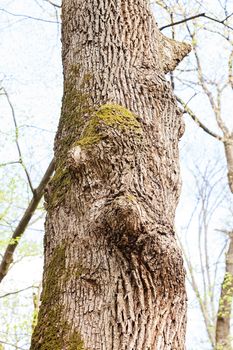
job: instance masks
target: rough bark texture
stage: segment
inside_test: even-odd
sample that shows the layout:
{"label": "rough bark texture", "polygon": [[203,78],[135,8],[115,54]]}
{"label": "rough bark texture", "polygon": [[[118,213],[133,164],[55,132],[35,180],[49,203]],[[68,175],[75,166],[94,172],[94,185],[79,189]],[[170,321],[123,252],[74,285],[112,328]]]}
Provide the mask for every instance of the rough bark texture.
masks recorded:
{"label": "rough bark texture", "polygon": [[231,134],[230,137],[228,136],[226,141],[224,142],[224,146],[226,158],[228,171],[228,181],[229,187],[233,195],[233,134]]}
{"label": "rough bark texture", "polygon": [[216,329],[216,350],[232,350],[232,339],[230,335],[231,334],[230,330],[231,320],[231,314],[233,295],[233,232],[229,233],[230,242],[228,250],[226,254],[226,267],[225,272],[224,279],[221,286],[221,293],[219,301],[219,305],[217,318]]}
{"label": "rough bark texture", "polygon": [[167,350],[184,349],[186,309],[185,277],[181,252],[177,245],[174,233],[174,217],[180,189],[178,154],[178,141],[183,131],[182,119],[169,83],[165,79],[164,73],[175,68],[178,63],[190,50],[189,45],[173,41],[162,36],[147,5],[147,0],[63,0],[62,11],[63,28],[62,33],[64,77],[64,93],[61,117],[55,142],[56,171],[47,191],[46,200],[47,211],[45,245],[45,261],[42,302],[37,325],[32,340],[31,350],[85,349],[94,350]]}

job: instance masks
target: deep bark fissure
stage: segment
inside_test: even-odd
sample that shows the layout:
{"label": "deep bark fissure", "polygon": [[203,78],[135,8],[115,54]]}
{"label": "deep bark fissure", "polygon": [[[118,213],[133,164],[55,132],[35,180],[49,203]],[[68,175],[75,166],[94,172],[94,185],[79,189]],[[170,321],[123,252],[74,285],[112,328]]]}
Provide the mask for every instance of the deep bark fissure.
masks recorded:
{"label": "deep bark fissure", "polygon": [[[62,30],[64,78],[64,92],[62,112],[55,143],[56,170],[47,192],[46,203],[48,210],[46,222],[44,286],[41,309],[30,349],[57,350],[49,339],[44,315],[58,308],[59,319],[53,319],[57,330],[63,323],[65,331],[57,334],[61,348],[65,350],[71,348],[100,350],[168,350],[183,349],[186,317],[185,277],[181,252],[177,245],[174,233],[174,217],[180,189],[178,154],[178,140],[183,131],[181,116],[169,83],[165,79],[164,72],[174,69],[176,65],[191,49],[188,45],[165,38],[159,31],[145,1],[63,0]],[[46,292],[50,283],[56,286],[56,305],[52,299],[54,295]],[[54,262],[66,264],[58,270],[50,269]],[[62,260],[56,257],[61,246],[65,249]],[[53,282],[57,270],[60,274],[60,282]],[[79,341],[77,347],[74,339]]]}

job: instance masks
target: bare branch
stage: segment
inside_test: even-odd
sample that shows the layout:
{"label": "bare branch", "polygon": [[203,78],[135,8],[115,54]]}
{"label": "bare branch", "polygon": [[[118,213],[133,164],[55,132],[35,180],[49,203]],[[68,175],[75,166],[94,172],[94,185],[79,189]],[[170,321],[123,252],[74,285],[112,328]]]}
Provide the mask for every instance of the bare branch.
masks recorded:
{"label": "bare branch", "polygon": [[184,256],[188,269],[191,279],[190,283],[191,283],[193,290],[197,298],[202,314],[206,328],[210,342],[214,347],[214,340],[213,335],[211,331],[211,323],[207,308],[202,298],[194,275],[193,268],[192,264],[190,259],[186,253],[181,241],[178,235],[176,236],[178,240]]}
{"label": "bare branch", "polygon": [[[205,80],[204,77],[201,64],[197,50],[196,45],[193,45],[193,50],[197,65],[198,73],[198,79],[202,88],[204,92],[208,98],[210,102],[212,108],[215,113],[217,109],[212,93],[208,88]],[[186,25],[188,31],[190,36],[192,38],[193,44],[196,40],[195,35],[195,32],[191,32],[191,31],[188,25]]]}
{"label": "bare branch", "polygon": [[158,29],[163,30],[166,28],[171,27],[172,27],[176,25],[181,24],[187,22],[196,18],[205,16],[205,13],[200,13],[202,14],[198,14],[187,18],[185,18],[179,21],[175,22],[171,22],[170,24],[163,26]]}
{"label": "bare branch", "polygon": [[0,167],[3,167],[8,165],[17,164],[22,164],[18,161],[9,161],[11,162],[1,163],[0,162]]}
{"label": "bare branch", "polygon": [[231,14],[227,15],[224,21],[222,22],[226,22],[233,14],[233,11]]}
{"label": "bare branch", "polygon": [[17,348],[19,350],[26,350],[26,349],[19,346],[18,345],[7,342],[0,340],[0,344],[8,345],[12,347]]}
{"label": "bare branch", "polygon": [[30,176],[28,171],[23,161],[22,153],[21,150],[18,139],[19,135],[18,131],[18,127],[16,118],[14,108],[7,92],[4,88],[1,88],[2,91],[3,89],[4,95],[6,98],[10,107],[13,120],[15,128],[15,141],[18,152],[19,157],[19,161],[18,161],[22,166],[26,175],[29,185],[30,188],[33,194],[34,194],[34,190]]}
{"label": "bare branch", "polygon": [[44,0],[44,1],[49,3],[55,7],[60,8],[61,8],[61,5],[58,5],[49,0]]}
{"label": "bare branch", "polygon": [[224,142],[224,138],[211,131],[211,130],[204,125],[194,113],[180,97],[176,96],[178,102],[183,106],[185,113],[189,114],[191,118],[195,121],[196,124],[204,130],[204,131],[218,140]]}
{"label": "bare branch", "polygon": [[[228,243],[227,241],[226,241],[223,246],[220,252],[216,261],[215,272],[214,270],[213,285],[213,298],[215,295],[215,290],[217,286],[216,287],[216,282],[218,270],[218,266],[220,262],[221,256],[222,258],[223,253],[225,253]],[[217,230],[217,229],[214,231],[219,231],[223,232],[221,230]]]}
{"label": "bare branch", "polygon": [[158,29],[163,30],[166,28],[171,27],[177,25],[188,22],[188,21],[201,17],[203,17],[216,22],[223,25],[232,30],[233,30],[233,28],[225,23],[226,22],[228,18],[232,16],[232,14],[228,16],[222,20],[219,20],[215,18],[209,16],[204,13],[201,13],[187,18],[185,18],[179,21],[170,23],[170,24],[163,26]]}
{"label": "bare branch", "polygon": [[27,290],[34,288],[39,288],[34,286],[29,286],[29,287],[19,290],[12,292],[7,293],[3,295],[0,295],[0,299],[2,298],[9,297],[7,296],[18,294]]}
{"label": "bare branch", "polygon": [[233,30],[233,27],[230,26],[225,23],[226,21],[226,20],[232,15],[228,16],[222,20],[219,20],[215,18],[211,17],[207,15],[204,15],[206,16],[202,16],[204,17],[211,20],[223,25],[229,29]]}
{"label": "bare branch", "polygon": [[[213,111],[215,116],[216,121],[218,125],[218,126],[221,130],[223,132],[224,138],[228,138],[230,134],[229,130],[228,129],[221,116],[221,94],[223,90],[222,90],[217,87],[217,103],[215,100],[213,94],[210,89],[209,89],[205,78],[203,72],[199,56],[197,50],[196,45],[193,45],[193,50],[195,57],[197,65],[198,71],[198,78],[203,91],[208,98]],[[190,36],[195,43],[195,34],[194,32],[192,33],[188,25],[186,25],[188,31]]]}
{"label": "bare branch", "polygon": [[17,17],[22,17],[20,18],[35,20],[47,23],[54,23],[56,24],[60,22],[49,20],[47,20],[31,16],[27,15],[20,14],[16,14],[8,11],[3,8],[0,8],[0,12],[1,11],[10,15]]}
{"label": "bare branch", "polygon": [[24,214],[15,230],[7,247],[3,256],[2,261],[0,265],[0,283],[8,272],[9,268],[13,261],[13,256],[14,252],[17,247],[22,236],[28,224],[38,205],[43,195],[45,188],[53,173],[54,169],[55,160],[53,159],[49,165],[39,185],[35,191],[35,193],[28,206]]}

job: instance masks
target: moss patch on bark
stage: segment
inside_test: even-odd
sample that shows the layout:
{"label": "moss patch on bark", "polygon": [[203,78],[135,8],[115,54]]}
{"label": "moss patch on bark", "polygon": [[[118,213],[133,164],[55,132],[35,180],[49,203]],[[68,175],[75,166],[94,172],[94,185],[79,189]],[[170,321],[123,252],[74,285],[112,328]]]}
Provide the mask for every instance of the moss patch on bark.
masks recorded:
{"label": "moss patch on bark", "polygon": [[[85,350],[84,343],[80,334],[78,331],[72,331],[71,325],[64,319],[63,310],[59,296],[63,291],[69,278],[71,277],[67,272],[65,268],[65,245],[61,245],[56,248],[46,271],[46,280],[45,287],[42,294],[42,300],[43,306],[42,310],[39,314],[38,325],[35,329],[32,339],[32,342],[30,350],[60,350],[65,348],[68,350]],[[81,267],[78,265],[76,275],[81,275]]]}
{"label": "moss patch on bark", "polygon": [[[61,150],[59,153],[59,159],[56,171],[51,183],[52,190],[47,209],[53,208],[61,203],[64,199],[67,192],[71,187],[72,178],[69,170],[66,165],[67,154],[70,149],[75,146],[85,147],[90,146],[99,142],[106,136],[106,128],[116,128],[122,132],[131,131],[136,137],[140,137],[142,134],[142,130],[141,125],[136,115],[123,106],[116,104],[107,104],[100,106],[98,110],[94,112],[89,111],[91,115],[89,120],[84,127],[82,135],[79,139],[74,141],[74,135],[77,134],[77,127],[81,128],[83,124],[83,121],[81,117],[82,109],[76,110],[72,107],[75,103],[77,95],[77,90],[73,91],[74,88],[70,88],[70,92],[71,96],[66,97],[71,100],[69,102],[71,117],[67,118],[63,117],[66,121],[68,126],[64,127],[72,134],[62,138],[61,143],[62,147],[60,146]],[[82,97],[78,96],[79,105],[86,102],[86,97]]]}
{"label": "moss patch on bark", "polygon": [[119,129],[119,130],[124,131],[130,130],[138,134],[142,133],[141,125],[136,116],[131,112],[127,109],[120,105],[114,104],[105,104],[100,107],[97,112],[94,113],[92,117],[88,122],[83,132],[81,139],[76,142],[76,145],[85,146],[93,144],[99,142],[103,138],[103,134],[101,131],[101,125],[103,125]]}

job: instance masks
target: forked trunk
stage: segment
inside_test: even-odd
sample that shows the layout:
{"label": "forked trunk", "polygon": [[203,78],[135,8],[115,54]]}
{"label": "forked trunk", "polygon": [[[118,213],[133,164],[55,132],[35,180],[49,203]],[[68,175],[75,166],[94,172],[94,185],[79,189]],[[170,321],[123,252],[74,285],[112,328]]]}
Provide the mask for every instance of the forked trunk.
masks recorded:
{"label": "forked trunk", "polygon": [[94,350],[166,350],[184,349],[186,310],[185,278],[182,257],[176,242],[174,230],[174,218],[180,187],[178,156],[178,141],[183,129],[180,111],[177,107],[170,85],[165,78],[165,73],[173,69],[190,50],[188,45],[165,38],[159,31],[145,0],[63,0],[62,11],[62,32],[64,79],[64,93],[61,117],[55,142],[56,172],[47,190],[46,201],[47,211],[45,243],[45,259],[42,300],[38,321],[32,340],[31,350],[85,349]]}

